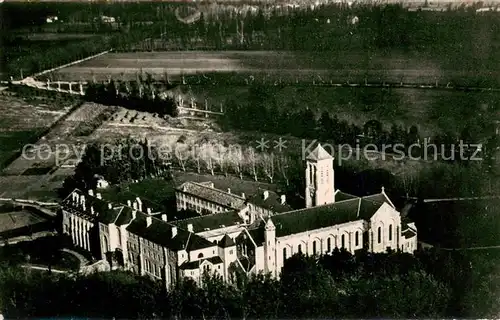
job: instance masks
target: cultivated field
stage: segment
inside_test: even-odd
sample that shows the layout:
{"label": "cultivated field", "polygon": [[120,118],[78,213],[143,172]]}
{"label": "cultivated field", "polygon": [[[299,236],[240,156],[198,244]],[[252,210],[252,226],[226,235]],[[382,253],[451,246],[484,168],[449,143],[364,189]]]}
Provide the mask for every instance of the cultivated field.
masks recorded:
{"label": "cultivated field", "polygon": [[66,102],[41,99],[24,99],[12,96],[0,95],[0,171],[4,166],[7,161],[26,144],[36,142],[42,132],[68,111],[71,106]]}
{"label": "cultivated field", "polygon": [[250,73],[260,76],[268,74],[271,78],[292,81],[305,78],[338,82],[369,82],[420,83],[445,85],[449,82],[456,83],[479,83],[484,80],[500,82],[500,66],[485,66],[478,68],[465,64],[451,64],[444,65],[437,63],[435,59],[422,55],[416,56],[411,53],[372,54],[347,52],[323,53],[303,52],[237,51],[214,52],[188,51],[180,52],[154,52],[112,53],[66,68],[45,76],[43,80],[47,78],[77,81],[83,79],[100,81],[110,77],[121,80],[134,80],[138,73],[149,73],[157,78],[164,78],[166,73],[173,79],[181,75],[190,75],[216,72],[221,73]]}
{"label": "cultivated field", "polygon": [[[103,123],[98,117],[105,112],[114,113],[113,108],[91,103],[85,103],[69,115],[65,120],[60,122],[41,138],[37,137],[31,143],[34,147],[26,149],[24,153],[7,166],[3,171],[0,180],[0,197],[25,197],[37,199],[51,199],[55,197],[54,190],[60,186],[66,177],[73,173],[74,168],[60,166],[74,162],[83,154],[85,143],[89,142],[89,137],[94,131],[87,128],[82,129],[82,125],[88,124],[95,129]],[[60,112],[59,117],[69,110],[65,112]]]}

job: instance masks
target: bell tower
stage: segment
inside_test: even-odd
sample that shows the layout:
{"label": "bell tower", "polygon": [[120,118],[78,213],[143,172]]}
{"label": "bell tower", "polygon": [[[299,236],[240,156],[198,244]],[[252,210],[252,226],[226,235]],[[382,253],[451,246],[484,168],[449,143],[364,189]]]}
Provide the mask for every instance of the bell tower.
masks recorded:
{"label": "bell tower", "polygon": [[306,206],[307,208],[327,204],[334,203],[335,199],[334,177],[333,162],[333,157],[319,144],[306,158],[306,168],[305,172],[306,176],[306,188],[305,192]]}

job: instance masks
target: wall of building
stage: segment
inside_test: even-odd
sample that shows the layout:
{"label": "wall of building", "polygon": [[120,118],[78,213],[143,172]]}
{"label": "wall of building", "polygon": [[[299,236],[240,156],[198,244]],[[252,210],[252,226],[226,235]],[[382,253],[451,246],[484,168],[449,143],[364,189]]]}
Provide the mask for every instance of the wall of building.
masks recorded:
{"label": "wall of building", "polygon": [[[212,247],[196,250],[192,250],[194,251],[189,252],[189,261],[196,261],[202,259],[213,257],[218,255],[218,247],[215,245]],[[202,255],[201,257],[199,256]]]}
{"label": "wall of building", "polygon": [[62,211],[63,217],[63,233],[70,235],[72,239],[73,244],[90,252],[92,251],[92,246],[91,242],[92,238],[91,232],[93,231],[94,223],[91,222],[63,209]]}
{"label": "wall of building", "polygon": [[386,203],[384,203],[370,219],[369,241],[370,243],[372,252],[386,252],[388,247],[396,251],[400,247],[401,229],[401,220],[399,212]]}
{"label": "wall of building", "polygon": [[135,273],[140,274],[141,270],[140,256],[139,241],[139,237],[136,235],[132,233],[128,233],[127,242],[127,249],[128,253],[126,257],[127,261],[128,269],[134,272]]}
{"label": "wall of building", "polygon": [[106,260],[106,254],[111,251],[115,251],[112,249],[112,245],[116,245],[116,240],[115,238],[113,242],[111,238],[109,226],[105,224],[99,223],[99,235],[101,251],[101,259]]}
{"label": "wall of building", "polygon": [[176,192],[176,196],[177,210],[187,210],[187,209],[196,211],[201,213],[205,210],[211,213],[215,213],[219,212],[228,211],[229,209],[228,207],[215,203],[206,200],[192,195],[183,193],[179,191]]}

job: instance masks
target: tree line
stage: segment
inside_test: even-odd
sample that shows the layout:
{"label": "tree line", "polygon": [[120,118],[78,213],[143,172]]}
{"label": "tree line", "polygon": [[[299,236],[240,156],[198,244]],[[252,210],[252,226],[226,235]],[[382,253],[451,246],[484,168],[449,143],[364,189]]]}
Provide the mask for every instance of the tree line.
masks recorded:
{"label": "tree line", "polygon": [[168,167],[156,148],[152,147],[147,140],[137,140],[129,138],[115,141],[109,144],[103,144],[93,143],[86,146],[85,152],[81,160],[75,169],[74,175],[66,178],[62,186],[59,190],[59,195],[63,198],[76,188],[87,191],[87,190],[96,188],[99,177],[102,177],[112,185],[148,178],[165,176],[168,172]]}
{"label": "tree line", "polygon": [[231,283],[224,283],[218,276],[205,274],[200,286],[188,279],[183,279],[168,290],[158,281],[121,271],[83,275],[65,275],[42,273],[3,264],[0,268],[0,306],[5,317],[34,317],[73,316],[88,317],[200,319],[261,318],[275,319],[282,318],[363,318],[367,317],[402,318],[425,317],[486,317],[496,314],[499,306],[495,302],[499,282],[487,283],[498,278],[492,271],[498,258],[473,257],[457,252],[428,251],[419,253],[414,256],[397,252],[382,254],[370,254],[362,251],[355,255],[336,249],[330,254],[320,257],[296,255],[286,260],[279,279],[272,278],[265,274],[253,275],[249,277],[236,273]]}
{"label": "tree line", "polygon": [[[299,106],[295,101],[290,102],[285,106],[281,106],[277,98],[278,92],[272,87],[259,84],[252,84],[249,89],[248,99],[244,101],[231,99],[226,103],[224,116],[218,118],[221,126],[225,130],[258,131],[282,135],[291,135],[298,138],[309,139],[316,139],[326,142],[332,142],[336,145],[348,145],[354,148],[374,144],[379,151],[393,152],[391,148],[385,149],[384,146],[399,146],[399,150],[405,150],[405,156],[423,157],[429,153],[433,156],[440,154],[439,159],[459,162],[468,158],[462,159],[453,153],[459,152],[460,140],[465,144],[476,144],[482,142],[487,138],[488,143],[484,144],[483,153],[493,152],[498,139],[487,132],[487,128],[479,128],[473,123],[469,124],[459,133],[444,132],[432,137],[428,137],[428,143],[438,146],[436,151],[431,147],[424,148],[424,141],[417,126],[413,125],[408,128],[398,124],[393,124],[388,131],[387,126],[377,119],[368,120],[362,127],[338,118],[336,114],[332,115],[326,110],[321,113],[308,107]],[[472,150],[465,150],[464,157],[472,157]],[[414,144],[420,145],[420,148],[413,148],[409,151],[409,146]],[[399,108],[396,102],[393,108]],[[363,96],[362,92],[357,94]]]}
{"label": "tree line", "polygon": [[161,87],[156,86],[150,74],[148,74],[145,80],[142,75],[138,75],[136,81],[127,82],[117,81],[110,79],[108,83],[101,83],[93,82],[89,84],[85,91],[85,99],[95,102],[107,105],[117,105],[132,110],[155,113],[161,116],[169,115],[174,117],[178,115],[178,108],[175,100],[164,93],[172,87],[167,83]]}

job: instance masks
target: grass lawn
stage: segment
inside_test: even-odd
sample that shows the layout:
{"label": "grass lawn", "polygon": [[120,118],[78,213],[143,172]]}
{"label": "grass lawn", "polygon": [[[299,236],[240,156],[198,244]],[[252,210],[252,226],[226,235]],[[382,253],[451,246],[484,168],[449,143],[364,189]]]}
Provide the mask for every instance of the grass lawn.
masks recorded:
{"label": "grass lawn", "polygon": [[154,179],[146,179],[136,183],[130,183],[112,187],[105,189],[99,191],[104,199],[117,203],[126,204],[128,199],[132,201],[137,197],[140,197],[143,202],[149,202],[153,209],[163,210],[167,201],[172,199],[175,197],[173,181],[159,178]]}

